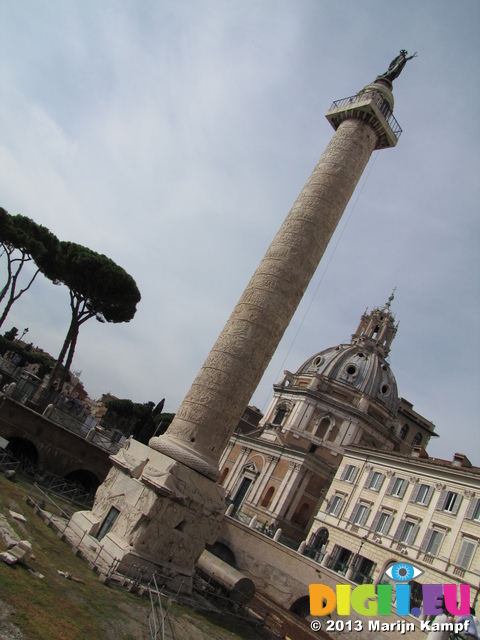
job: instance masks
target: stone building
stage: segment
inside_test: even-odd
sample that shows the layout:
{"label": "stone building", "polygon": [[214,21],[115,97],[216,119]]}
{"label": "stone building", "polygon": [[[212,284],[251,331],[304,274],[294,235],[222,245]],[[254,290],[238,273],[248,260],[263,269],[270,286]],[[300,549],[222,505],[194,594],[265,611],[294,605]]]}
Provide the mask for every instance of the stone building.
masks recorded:
{"label": "stone building", "polygon": [[299,541],[303,540],[324,495],[334,477],[346,447],[353,444],[405,453],[409,453],[415,445],[426,446],[434,434],[434,425],[412,409],[413,405],[398,395],[396,381],[388,360],[391,345],[397,331],[394,315],[391,310],[393,294],[385,305],[364,313],[350,343],[331,347],[313,355],[294,373],[286,371],[281,381],[274,386],[274,396],[256,431],[238,431],[232,436],[220,462],[221,475],[220,480],[233,504],[234,513],[240,510],[248,516],[256,516],[260,522],[274,523],[287,536]]}
{"label": "stone building", "polygon": [[338,581],[373,584],[394,582],[387,574],[389,568],[398,562],[406,562],[418,569],[418,576],[410,582],[412,605],[422,608],[422,584],[462,583],[470,585],[471,605],[478,599],[480,574],[480,468],[472,466],[466,455],[455,453],[452,461],[430,458],[422,447],[416,446],[409,452],[381,451],[370,447],[348,446],[345,451],[343,459],[321,508],[314,520],[305,552],[327,569],[338,574]]}

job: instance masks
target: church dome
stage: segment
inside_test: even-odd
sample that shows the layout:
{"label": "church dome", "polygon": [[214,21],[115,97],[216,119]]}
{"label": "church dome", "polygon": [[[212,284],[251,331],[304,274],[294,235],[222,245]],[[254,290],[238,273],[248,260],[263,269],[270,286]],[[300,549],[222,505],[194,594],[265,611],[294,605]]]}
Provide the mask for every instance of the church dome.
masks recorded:
{"label": "church dome", "polygon": [[296,375],[317,374],[349,386],[360,392],[365,394],[382,405],[392,413],[396,412],[398,401],[398,394],[396,381],[393,373],[388,363],[376,350],[368,350],[360,345],[342,344],[324,350],[316,354],[303,364]]}
{"label": "church dome", "polygon": [[397,329],[394,316],[390,309],[393,298],[393,293],[384,306],[375,308],[370,313],[366,311],[363,315],[356,332],[352,335],[351,344],[343,344],[323,350],[312,357],[298,370],[296,375],[317,374],[351,387],[360,392],[365,394],[383,406],[392,413],[396,412],[398,404],[398,394],[396,381],[389,364],[386,359],[389,353],[391,344],[396,334]]}

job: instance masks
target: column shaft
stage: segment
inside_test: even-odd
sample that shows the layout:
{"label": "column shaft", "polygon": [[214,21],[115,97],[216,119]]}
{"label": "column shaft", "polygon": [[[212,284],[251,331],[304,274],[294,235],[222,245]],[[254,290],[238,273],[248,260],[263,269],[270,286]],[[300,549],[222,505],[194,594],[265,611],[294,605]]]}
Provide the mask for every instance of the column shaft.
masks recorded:
{"label": "column shaft", "polygon": [[173,421],[164,435],[150,440],[150,446],[212,478],[218,477],[218,460],[269,363],[318,265],[377,142],[377,136],[371,127],[360,120],[352,119],[341,123],[265,255],[186,396]]}

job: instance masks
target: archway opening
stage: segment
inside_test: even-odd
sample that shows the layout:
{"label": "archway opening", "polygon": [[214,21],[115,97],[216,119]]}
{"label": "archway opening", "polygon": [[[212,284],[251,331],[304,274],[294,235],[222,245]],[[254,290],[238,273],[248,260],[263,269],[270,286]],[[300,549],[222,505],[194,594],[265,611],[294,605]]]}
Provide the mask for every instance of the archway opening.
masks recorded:
{"label": "archway opening", "polygon": [[22,463],[27,462],[31,464],[37,465],[39,457],[38,450],[32,442],[24,438],[18,437],[8,438],[9,443],[5,450]]}
{"label": "archway opening", "polygon": [[99,479],[92,472],[85,470],[79,469],[81,470],[76,470],[69,473],[65,476],[65,480],[70,483],[78,485],[85,489],[89,493],[94,493],[97,489],[100,483]]}
{"label": "archway opening", "polygon": [[234,568],[236,568],[236,561],[235,556],[231,549],[226,545],[222,543],[217,541],[212,545],[206,545],[206,549],[211,553],[222,560],[229,565]]}
{"label": "archway opening", "polygon": [[293,603],[290,608],[290,612],[291,612],[301,617],[305,618],[310,615],[310,601],[309,596],[302,596]]}

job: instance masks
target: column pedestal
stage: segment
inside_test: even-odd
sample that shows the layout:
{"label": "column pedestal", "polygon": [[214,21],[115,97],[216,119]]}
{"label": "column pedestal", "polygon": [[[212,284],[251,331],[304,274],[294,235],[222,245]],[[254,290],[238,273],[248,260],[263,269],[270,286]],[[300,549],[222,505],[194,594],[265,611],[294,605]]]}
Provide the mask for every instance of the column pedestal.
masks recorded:
{"label": "column pedestal", "polygon": [[74,515],[69,526],[78,533],[78,529],[94,537],[102,534],[102,524],[110,513],[109,520],[116,517],[109,531],[98,541],[108,555],[120,560],[120,570],[127,571],[127,565],[136,564],[165,576],[164,583],[175,591],[190,592],[193,569],[206,544],[214,544],[225,512],[224,491],[219,485],[182,464],[134,440],[129,440],[112,459],[113,466],[106,479],[97,492],[94,506],[90,512],[79,512]]}

